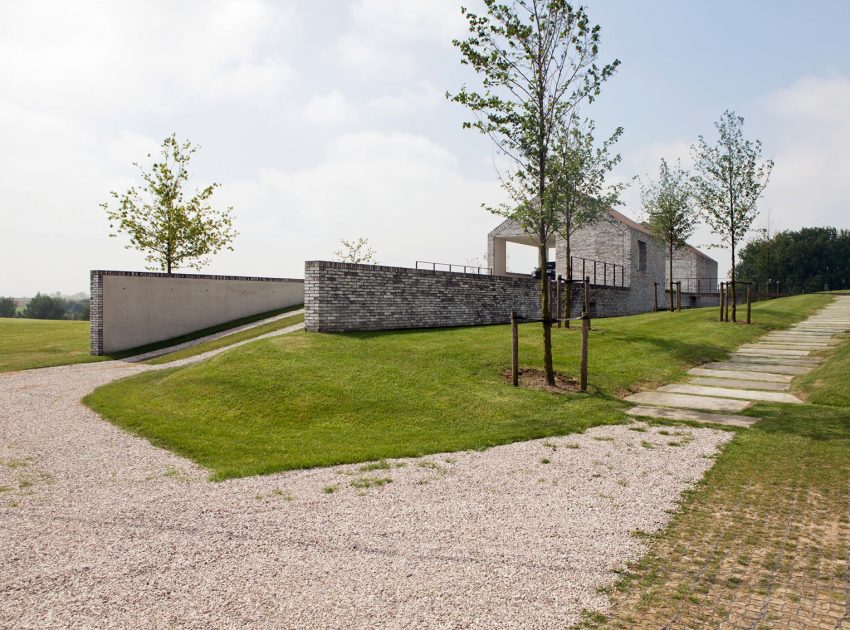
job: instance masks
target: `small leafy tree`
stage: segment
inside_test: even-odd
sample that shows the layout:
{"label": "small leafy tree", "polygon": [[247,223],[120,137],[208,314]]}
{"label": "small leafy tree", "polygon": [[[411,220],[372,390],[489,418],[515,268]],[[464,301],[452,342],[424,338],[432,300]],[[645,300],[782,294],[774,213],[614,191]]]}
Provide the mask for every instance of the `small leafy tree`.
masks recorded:
{"label": "small leafy tree", "polygon": [[464,8],[469,34],[466,39],[452,42],[461,52],[461,63],[472,67],[482,78],[482,92],[471,91],[464,87],[456,94],[446,96],[470,109],[476,120],[463,123],[465,128],[474,128],[492,138],[499,152],[513,163],[512,171],[501,176],[502,184],[513,202],[487,210],[515,220],[537,243],[540,273],[541,309],[544,343],[544,371],[547,384],[554,385],[554,371],[552,359],[550,285],[547,270],[549,238],[554,235],[561,218],[556,199],[549,186],[553,175],[550,171],[557,135],[583,101],[592,101],[600,92],[602,83],[613,74],[619,64],[617,60],[600,68],[597,64],[601,28],[591,24],[584,7],[575,8],[564,0],[484,0],[486,14],[478,15]]}
{"label": "small leafy tree", "polygon": [[378,264],[376,257],[376,252],[369,246],[368,239],[364,238],[359,238],[355,241],[349,241],[342,239],[340,241],[342,247],[334,253],[336,257],[337,261],[358,264]]}
{"label": "small leafy tree", "polygon": [[705,220],[712,230],[731,250],[732,322],[736,321],[736,249],[746,236],[758,213],[757,202],[765,190],[774,164],[772,160],[762,161],[762,144],[758,139],[754,142],[744,138],[743,131],[744,119],[727,109],[715,125],[719,135],[718,143],[711,145],[701,136],[692,149],[696,173],[693,179],[695,198]]}
{"label": "small leafy tree", "polygon": [[65,318],[66,304],[64,299],[60,297],[54,297],[38,292],[26,305],[23,312],[23,317],[34,319],[47,319],[56,320]]}
{"label": "small leafy tree", "polygon": [[0,317],[7,318],[15,317],[16,313],[16,304],[14,299],[10,297],[0,297]]}
{"label": "small leafy tree", "polygon": [[[620,203],[620,194],[625,184],[606,186],[606,177],[621,160],[620,154],[611,155],[610,151],[624,131],[621,127],[616,129],[612,135],[597,146],[595,140],[595,124],[591,119],[580,123],[576,117],[571,117],[570,123],[560,130],[554,150],[554,159],[551,166],[553,203],[560,213],[560,219],[556,225],[556,232],[563,238],[566,248],[567,279],[572,280],[572,237],[577,231],[591,226],[607,218],[609,208]],[[566,290],[565,297],[567,318],[571,310],[571,290]],[[569,318],[565,323],[569,328]]]}
{"label": "small leafy tree", "polygon": [[101,204],[110,220],[111,237],[117,237],[120,232],[129,235],[131,243],[125,247],[143,252],[150,269],[172,273],[173,269],[186,267],[200,270],[208,261],[207,257],[224,249],[233,250],[231,243],[238,233],[233,230],[232,207],[217,211],[210,207],[209,201],[219,184],[215,183],[197,191],[187,199],[184,190],[189,178],[188,163],[198,147],[188,142],[180,144],[173,133],[162,142],[161,161],[153,163],[147,172],[137,163],[133,164],[140,169],[144,185],[139,189],[132,187],[122,194],[110,192],[117,206],[111,209],[108,203]]}
{"label": "small leafy tree", "polygon": [[689,173],[682,168],[679,162],[671,169],[663,158],[660,163],[658,179],[649,181],[641,187],[642,206],[647,218],[647,225],[654,236],[665,243],[668,249],[669,293],[669,310],[674,312],[673,291],[673,255],[675,251],[685,246],[698,224],[698,215],[694,206],[692,186]]}

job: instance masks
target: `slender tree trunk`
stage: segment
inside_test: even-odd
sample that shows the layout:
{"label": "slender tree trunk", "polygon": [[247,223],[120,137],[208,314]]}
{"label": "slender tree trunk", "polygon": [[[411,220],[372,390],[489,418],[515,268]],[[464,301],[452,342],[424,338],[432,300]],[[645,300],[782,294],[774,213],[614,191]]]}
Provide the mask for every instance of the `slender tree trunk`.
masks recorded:
{"label": "slender tree trunk", "polygon": [[732,323],[736,322],[736,279],[735,256],[735,239],[733,235],[731,242],[731,253],[732,257],[731,278],[731,291]]}
{"label": "slender tree trunk", "polygon": [[669,248],[669,307],[671,312],[675,311],[674,310],[673,295],[673,288],[674,284],[673,279],[673,241],[671,237],[668,244]]}
{"label": "slender tree trunk", "polygon": [[547,266],[548,260],[548,253],[547,244],[544,239],[545,235],[545,230],[542,220],[540,234],[541,242],[539,248],[539,263],[541,274],[541,315],[544,337],[544,371],[547,385],[555,385],[552,353],[551,334],[551,303],[549,278]]}

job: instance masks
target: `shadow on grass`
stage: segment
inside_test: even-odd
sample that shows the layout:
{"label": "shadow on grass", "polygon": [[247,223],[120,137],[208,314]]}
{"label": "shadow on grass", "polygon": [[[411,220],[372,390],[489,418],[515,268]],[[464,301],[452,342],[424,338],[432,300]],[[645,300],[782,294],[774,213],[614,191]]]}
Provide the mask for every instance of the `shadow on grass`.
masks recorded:
{"label": "shadow on grass", "polygon": [[754,425],[753,429],[764,433],[794,435],[805,438],[822,441],[841,440],[850,440],[850,409],[807,404],[803,405],[790,405],[759,403],[745,411],[745,414],[761,418],[760,422]]}

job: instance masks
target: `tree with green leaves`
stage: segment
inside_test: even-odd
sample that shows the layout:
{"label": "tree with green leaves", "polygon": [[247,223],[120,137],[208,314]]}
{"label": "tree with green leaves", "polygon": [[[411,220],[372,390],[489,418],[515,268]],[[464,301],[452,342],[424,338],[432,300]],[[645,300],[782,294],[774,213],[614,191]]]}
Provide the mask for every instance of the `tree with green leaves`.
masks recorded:
{"label": "tree with green leaves", "polygon": [[[577,116],[572,116],[568,124],[558,133],[553,154],[554,158],[551,164],[552,196],[554,205],[561,214],[555,230],[565,242],[567,279],[572,280],[572,237],[577,231],[594,225],[607,218],[609,209],[620,203],[620,194],[625,184],[606,185],[606,178],[622,158],[619,154],[611,154],[611,149],[623,133],[622,127],[616,129],[612,135],[597,145],[595,138],[595,124],[591,119],[580,122]],[[567,328],[571,309],[571,290],[566,290],[564,295]]]}
{"label": "tree with green leaves", "polygon": [[575,8],[564,0],[484,0],[485,12],[482,16],[462,8],[470,36],[453,42],[461,54],[461,63],[472,67],[482,78],[481,92],[464,88],[448,98],[470,109],[476,120],[464,123],[464,128],[474,128],[491,138],[497,149],[512,165],[507,173],[499,173],[503,187],[511,199],[510,203],[486,209],[517,222],[537,243],[540,273],[541,309],[544,343],[544,371],[547,384],[554,385],[554,370],[552,361],[550,283],[547,270],[549,241],[563,217],[558,205],[559,197],[552,189],[554,152],[558,135],[583,102],[592,102],[619,64],[617,60],[602,66],[597,65],[601,28],[591,24],[584,7]]}
{"label": "tree with green leaves", "polygon": [[213,183],[195,192],[190,198],[184,190],[189,180],[188,163],[198,147],[189,142],[179,143],[173,133],[162,142],[161,160],[152,164],[150,170],[145,170],[137,163],[133,164],[140,170],[144,185],[139,189],[132,187],[122,194],[111,192],[116,205],[112,209],[108,203],[101,204],[110,220],[111,238],[125,232],[130,238],[130,244],[125,247],[143,252],[151,270],[161,270],[171,274],[173,269],[186,268],[200,269],[209,262],[207,257],[225,249],[232,251],[231,243],[238,233],[233,228],[232,208],[214,210],[209,201],[219,184]]}
{"label": "tree with green leaves", "polygon": [[65,318],[66,306],[65,300],[58,295],[52,296],[38,292],[25,306],[22,314],[24,318],[57,320]]}
{"label": "tree with green leaves", "polygon": [[743,241],[758,214],[757,203],[766,188],[774,164],[772,160],[762,161],[762,145],[759,140],[753,141],[746,139],[743,134],[744,119],[727,109],[715,125],[719,136],[716,144],[710,144],[700,135],[698,143],[692,147],[696,174],[693,179],[695,199],[704,219],[717,237],[731,249],[732,322],[736,321],[736,249]]}
{"label": "tree with green leaves", "polygon": [[16,304],[14,299],[10,297],[0,297],[0,317],[7,318],[11,318],[16,316]]}
{"label": "tree with green leaves", "polygon": [[337,261],[358,264],[378,264],[376,257],[376,252],[369,246],[368,239],[364,238],[359,238],[355,241],[349,241],[342,239],[340,241],[342,248],[336,251],[335,254]]}
{"label": "tree with green leaves", "polygon": [[669,167],[665,159],[661,159],[658,180],[649,179],[646,184],[641,186],[641,198],[643,209],[647,219],[647,225],[654,236],[666,244],[668,252],[669,290],[669,311],[674,312],[673,293],[673,256],[675,251],[687,245],[687,241],[698,225],[699,218],[694,205],[693,192],[689,173],[681,167],[679,161],[674,168]]}

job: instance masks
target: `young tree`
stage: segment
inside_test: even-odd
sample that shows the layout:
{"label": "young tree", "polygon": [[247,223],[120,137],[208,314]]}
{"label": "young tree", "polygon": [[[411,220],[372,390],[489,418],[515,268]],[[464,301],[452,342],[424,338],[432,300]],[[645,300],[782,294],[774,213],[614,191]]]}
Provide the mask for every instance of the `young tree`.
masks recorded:
{"label": "young tree", "polygon": [[544,371],[547,384],[554,385],[554,372],[552,359],[550,285],[547,272],[548,244],[562,218],[549,185],[552,176],[550,169],[556,136],[583,101],[592,101],[600,92],[602,83],[613,74],[619,64],[617,60],[600,68],[597,63],[601,27],[591,24],[583,7],[574,8],[564,0],[484,0],[486,13],[480,16],[462,8],[468,23],[469,38],[452,42],[461,52],[461,63],[472,67],[482,78],[482,92],[471,91],[464,87],[455,95],[446,94],[450,99],[467,107],[475,117],[475,121],[463,123],[465,128],[474,128],[493,139],[498,151],[512,162],[512,171],[499,177],[512,202],[488,210],[516,221],[538,244],[544,348]]}
{"label": "young tree", "polygon": [[716,235],[731,248],[732,322],[736,321],[736,248],[744,239],[758,213],[757,202],[766,187],[774,164],[772,160],[762,161],[762,144],[758,139],[754,142],[744,138],[743,131],[744,119],[727,109],[715,125],[719,135],[718,143],[710,146],[703,136],[699,136],[698,145],[692,145],[696,174],[693,178],[695,197],[705,220]]}
{"label": "young tree", "polygon": [[233,230],[232,207],[217,211],[210,207],[209,201],[219,183],[214,183],[200,190],[187,199],[184,190],[189,178],[188,163],[198,147],[188,142],[180,144],[173,133],[162,142],[161,161],[153,163],[149,171],[134,163],[140,170],[144,184],[140,190],[133,186],[122,194],[112,191],[111,195],[117,204],[115,208],[110,208],[108,203],[101,204],[110,220],[111,237],[117,237],[120,231],[130,236],[130,243],[126,248],[134,248],[146,254],[145,259],[149,264],[148,269],[165,271],[170,274],[173,269],[187,267],[200,270],[208,261],[206,257],[225,249],[232,250],[231,242],[238,233]]}
{"label": "young tree", "polygon": [[[593,225],[607,218],[609,208],[620,203],[620,194],[625,184],[606,186],[605,178],[621,160],[620,154],[611,155],[610,150],[623,133],[623,128],[617,128],[612,135],[597,146],[594,138],[595,124],[590,119],[580,123],[577,117],[572,116],[568,124],[559,131],[553,152],[554,158],[551,164],[551,188],[553,203],[560,213],[560,219],[556,225],[556,231],[564,240],[566,248],[566,278],[572,280],[571,239],[576,231]],[[566,290],[565,296],[567,318],[571,310],[571,290]],[[569,318],[565,324],[569,328]]]}
{"label": "young tree", "polygon": [[674,251],[686,245],[688,239],[693,233],[698,223],[698,216],[694,208],[692,187],[689,173],[682,168],[680,162],[673,168],[669,167],[666,161],[662,158],[659,169],[659,176],[657,180],[649,180],[646,185],[641,186],[641,201],[649,229],[656,237],[667,245],[668,252],[669,290],[669,310],[674,312],[673,292],[673,257]]}
{"label": "young tree", "polygon": [[378,264],[376,257],[376,252],[370,247],[366,238],[359,238],[355,241],[348,241],[341,239],[342,248],[334,252],[338,262],[344,262],[358,264]]}
{"label": "young tree", "polygon": [[57,320],[65,318],[66,304],[64,299],[58,296],[54,297],[39,292],[28,302],[24,309],[22,314],[24,318]]}
{"label": "young tree", "polygon": [[10,318],[15,317],[16,313],[16,304],[14,299],[10,297],[0,297],[0,317],[6,318]]}

